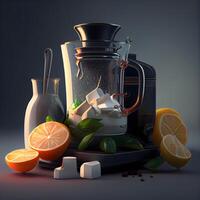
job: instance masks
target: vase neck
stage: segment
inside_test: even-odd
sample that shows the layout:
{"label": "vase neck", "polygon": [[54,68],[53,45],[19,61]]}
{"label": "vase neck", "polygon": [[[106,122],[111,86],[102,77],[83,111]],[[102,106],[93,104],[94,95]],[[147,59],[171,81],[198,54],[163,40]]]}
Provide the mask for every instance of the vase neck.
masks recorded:
{"label": "vase neck", "polygon": [[[31,79],[32,84],[33,96],[38,95],[46,95],[44,94],[43,93],[43,81],[40,79]],[[48,95],[58,95],[59,86],[59,82],[60,80],[56,78],[57,79],[50,79],[48,85],[48,87],[46,93]]]}

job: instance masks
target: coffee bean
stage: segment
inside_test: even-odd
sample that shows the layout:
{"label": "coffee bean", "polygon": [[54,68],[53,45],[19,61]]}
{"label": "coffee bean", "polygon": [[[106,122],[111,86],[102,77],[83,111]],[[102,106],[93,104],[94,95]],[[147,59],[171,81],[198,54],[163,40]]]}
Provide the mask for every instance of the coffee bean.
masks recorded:
{"label": "coffee bean", "polygon": [[151,175],[150,174],[150,178],[153,178],[155,176]]}
{"label": "coffee bean", "polygon": [[144,179],[140,179],[141,182],[144,182]]}

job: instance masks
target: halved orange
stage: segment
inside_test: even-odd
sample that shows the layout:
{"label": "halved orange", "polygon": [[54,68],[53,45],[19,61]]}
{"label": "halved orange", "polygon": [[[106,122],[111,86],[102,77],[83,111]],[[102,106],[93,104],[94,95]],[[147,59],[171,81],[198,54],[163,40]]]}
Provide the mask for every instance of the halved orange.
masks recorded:
{"label": "halved orange", "polygon": [[159,147],[163,137],[166,135],[170,134],[171,135],[176,135],[176,136],[180,141],[182,144],[186,144],[188,136],[187,128],[180,115],[176,110],[169,108],[162,108],[156,110],[156,118],[154,126],[153,135],[153,143]]}
{"label": "halved orange", "polygon": [[58,122],[52,121],[48,122],[46,122],[41,124],[34,129],[31,133],[28,139],[29,146],[33,149],[39,152],[39,157],[45,160],[54,160],[58,158],[63,155],[63,154],[69,145],[71,140],[69,128],[64,125]]}
{"label": "halved orange", "polygon": [[36,165],[38,161],[39,157],[39,153],[37,151],[30,149],[18,149],[9,153],[5,156],[5,160],[8,166],[15,171],[22,172],[26,172],[32,170]]}

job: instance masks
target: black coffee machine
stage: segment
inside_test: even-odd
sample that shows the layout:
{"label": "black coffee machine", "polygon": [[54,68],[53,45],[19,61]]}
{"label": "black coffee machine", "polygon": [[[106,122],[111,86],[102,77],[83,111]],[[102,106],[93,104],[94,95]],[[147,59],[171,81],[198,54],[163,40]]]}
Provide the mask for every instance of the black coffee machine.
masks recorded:
{"label": "black coffee machine", "polygon": [[[145,89],[143,101],[140,107],[139,108],[135,113],[128,116],[128,127],[127,132],[136,134],[139,137],[146,143],[151,143],[152,141],[151,139],[155,117],[156,105],[156,74],[155,69],[151,66],[143,62],[136,59],[136,54],[129,54],[129,58],[128,59],[129,63],[133,65],[134,65],[136,61],[138,63],[143,67],[145,75]],[[138,76],[137,71],[132,68],[128,68],[125,72],[125,87],[124,89],[126,93],[130,95],[127,100],[125,106],[129,107],[130,106],[133,99],[136,100],[137,96],[138,84]]]}
{"label": "black coffee machine", "polygon": [[[79,151],[73,147],[67,151],[65,155],[76,156],[79,164],[89,161],[97,160],[101,162],[101,166],[105,169],[110,168],[117,167],[137,162],[141,162],[154,156],[157,154],[157,151],[153,144],[151,139],[155,117],[156,103],[156,75],[155,71],[153,67],[141,61],[138,61],[135,54],[128,54],[128,64],[132,66],[139,64],[143,69],[145,77],[145,87],[142,104],[140,106],[134,113],[128,116],[127,134],[134,135],[140,140],[144,147],[145,148],[141,150],[127,151],[121,151],[114,154],[106,154],[99,151],[88,150],[86,151]],[[90,56],[98,55],[113,56],[114,52],[110,52],[110,46],[107,48],[109,52],[105,52],[105,47],[103,52],[96,47],[94,48],[95,44],[99,42],[104,45],[113,41],[116,34],[120,28],[119,25],[103,23],[89,23],[85,24],[77,25],[76,24],[75,29],[77,31],[82,43],[84,44],[82,48],[75,48],[75,56],[79,53],[79,57]],[[125,107],[130,107],[133,101],[137,101],[138,95],[138,86],[139,84],[138,71],[133,67],[125,69],[124,82],[124,91],[127,95],[126,96]],[[54,162],[40,162],[40,165],[44,167],[53,168],[56,166],[60,165],[61,160],[58,160]],[[65,66],[66,56],[64,53],[63,47],[65,44],[61,45],[64,64]],[[88,46],[92,44],[93,46]]]}

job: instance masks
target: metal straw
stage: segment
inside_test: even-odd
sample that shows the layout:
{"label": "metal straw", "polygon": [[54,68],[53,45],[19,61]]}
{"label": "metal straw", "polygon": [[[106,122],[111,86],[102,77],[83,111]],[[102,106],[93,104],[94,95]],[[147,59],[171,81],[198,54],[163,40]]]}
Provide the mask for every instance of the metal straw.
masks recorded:
{"label": "metal straw", "polygon": [[53,54],[53,52],[51,48],[46,48],[44,51],[44,68],[43,83],[43,94],[46,94],[48,90],[48,88],[50,76],[52,64]]}

